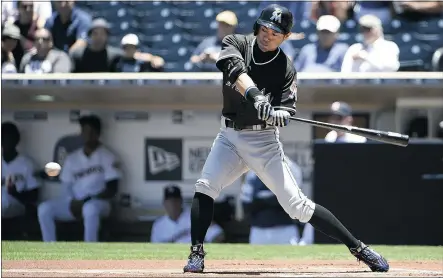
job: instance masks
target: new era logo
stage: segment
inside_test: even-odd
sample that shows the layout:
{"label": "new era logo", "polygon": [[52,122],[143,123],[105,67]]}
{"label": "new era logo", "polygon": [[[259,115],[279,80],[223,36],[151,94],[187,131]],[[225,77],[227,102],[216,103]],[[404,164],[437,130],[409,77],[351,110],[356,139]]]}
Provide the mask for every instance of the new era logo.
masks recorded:
{"label": "new era logo", "polygon": [[161,148],[154,146],[148,146],[147,150],[148,154],[149,171],[152,175],[156,175],[164,171],[168,171],[169,172],[175,169],[180,166],[180,160],[178,156],[174,153],[168,152]]}

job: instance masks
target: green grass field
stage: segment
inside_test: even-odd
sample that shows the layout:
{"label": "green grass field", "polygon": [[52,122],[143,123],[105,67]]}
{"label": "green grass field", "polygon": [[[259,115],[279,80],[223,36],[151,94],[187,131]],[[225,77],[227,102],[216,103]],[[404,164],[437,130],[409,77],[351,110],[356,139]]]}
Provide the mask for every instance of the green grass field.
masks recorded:
{"label": "green grass field", "polygon": [[[189,245],[175,244],[126,243],[94,243],[72,242],[60,242],[54,243],[32,242],[2,241],[2,260],[9,260],[130,260],[147,260],[151,259],[164,260],[184,259],[188,255]],[[344,245],[278,246],[253,246],[245,244],[207,244],[204,249],[208,254],[207,258],[213,260],[229,259],[250,260],[277,259],[311,259],[324,260],[349,259],[349,253]],[[443,261],[443,250],[441,246],[436,247],[404,246],[371,246],[390,260],[411,260]]]}

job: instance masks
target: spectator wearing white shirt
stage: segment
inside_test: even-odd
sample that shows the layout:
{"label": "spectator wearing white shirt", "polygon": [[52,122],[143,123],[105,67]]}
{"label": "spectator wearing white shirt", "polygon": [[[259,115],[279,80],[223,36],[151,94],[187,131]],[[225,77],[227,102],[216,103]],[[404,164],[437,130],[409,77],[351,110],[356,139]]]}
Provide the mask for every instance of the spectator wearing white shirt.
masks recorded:
{"label": "spectator wearing white shirt", "polygon": [[349,46],[348,44],[339,42],[336,41],[341,24],[337,17],[330,15],[325,15],[320,17],[317,23],[318,42],[305,45],[301,50],[294,64],[295,67],[298,72],[339,72],[342,65],[344,56]]}
{"label": "spectator wearing white shirt", "polygon": [[[183,207],[183,200],[180,188],[175,185],[171,185],[164,188],[164,207],[166,211],[166,215],[159,217],[153,224],[151,232],[151,242],[156,243],[191,243],[191,233],[190,210]],[[224,234],[222,228],[216,224],[212,223],[206,235],[205,242],[222,242],[224,239]]]}
{"label": "spectator wearing white shirt", "polygon": [[383,32],[382,23],[379,18],[373,15],[365,15],[359,19],[359,26],[364,38],[364,42],[351,45],[346,54],[340,71],[344,73],[355,72],[394,72],[398,70],[400,65],[399,60],[399,48],[395,42],[385,40]]}
{"label": "spectator wearing white shirt", "polygon": [[[349,126],[353,124],[352,109],[350,105],[344,102],[335,102],[330,106],[331,114],[329,122],[333,124],[345,125]],[[333,142],[352,143],[364,143],[368,140],[364,137],[339,131],[331,131],[326,135],[325,140],[326,142],[335,143]]]}
{"label": "spectator wearing white shirt", "polygon": [[[46,21],[52,14],[52,6],[51,1],[29,1],[33,3],[33,18],[37,23],[37,28],[43,28]],[[2,1],[1,6],[2,4],[2,24],[6,22],[14,22],[18,13],[18,9],[22,1],[18,1],[14,0],[15,1]]]}
{"label": "spectator wearing white shirt", "polygon": [[34,175],[34,164],[29,158],[21,154],[17,150],[17,146],[20,141],[20,134],[16,125],[10,122],[3,123],[1,128],[2,162],[1,175],[2,173],[2,191],[1,195],[2,199],[2,218],[14,218],[25,214],[28,205],[36,205],[38,197],[39,184]]}

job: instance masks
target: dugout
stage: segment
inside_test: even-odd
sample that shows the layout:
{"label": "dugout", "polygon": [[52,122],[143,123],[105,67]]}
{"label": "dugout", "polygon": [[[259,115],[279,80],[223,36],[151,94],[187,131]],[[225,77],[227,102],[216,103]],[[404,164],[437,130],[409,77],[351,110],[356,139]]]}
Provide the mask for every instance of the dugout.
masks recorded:
{"label": "dugout", "polygon": [[[313,149],[315,160],[313,181],[314,185],[314,200],[332,211],[356,237],[368,244],[411,245],[443,245],[443,218],[441,214],[443,210],[443,140],[433,142],[411,141],[410,145],[405,148],[379,143],[351,144],[341,143],[328,144],[321,140],[315,142]],[[316,243],[335,243],[337,242],[316,231],[315,238]]]}

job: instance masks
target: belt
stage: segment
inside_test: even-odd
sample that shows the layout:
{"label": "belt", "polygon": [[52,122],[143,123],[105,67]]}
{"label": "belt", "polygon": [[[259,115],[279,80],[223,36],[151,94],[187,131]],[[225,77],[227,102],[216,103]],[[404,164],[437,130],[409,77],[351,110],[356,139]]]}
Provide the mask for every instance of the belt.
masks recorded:
{"label": "belt", "polygon": [[231,120],[225,118],[224,121],[226,127],[228,128],[232,128],[236,130],[263,130],[270,126],[265,125],[267,124],[251,125],[247,125],[239,127],[235,125],[235,122]]}

